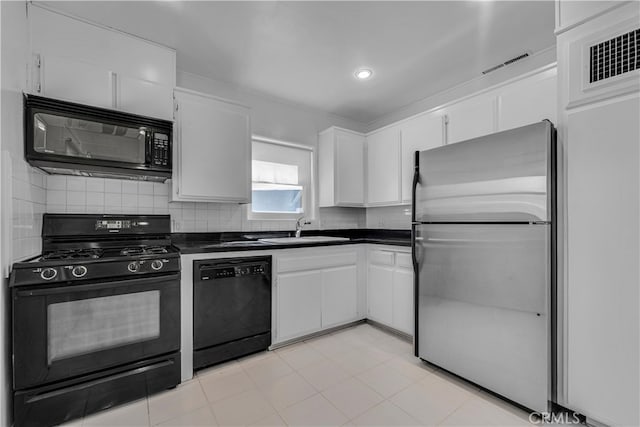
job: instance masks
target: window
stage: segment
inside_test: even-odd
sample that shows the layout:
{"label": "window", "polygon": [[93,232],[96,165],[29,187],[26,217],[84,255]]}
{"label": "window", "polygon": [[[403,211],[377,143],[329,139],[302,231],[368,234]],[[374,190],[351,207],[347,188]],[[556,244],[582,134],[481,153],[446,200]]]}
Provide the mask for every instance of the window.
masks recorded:
{"label": "window", "polygon": [[312,175],[313,153],[312,148],[300,145],[262,138],[254,137],[252,144],[252,201],[249,211],[249,219],[272,219],[277,220],[294,219],[304,216],[309,219],[314,217],[313,208]]}

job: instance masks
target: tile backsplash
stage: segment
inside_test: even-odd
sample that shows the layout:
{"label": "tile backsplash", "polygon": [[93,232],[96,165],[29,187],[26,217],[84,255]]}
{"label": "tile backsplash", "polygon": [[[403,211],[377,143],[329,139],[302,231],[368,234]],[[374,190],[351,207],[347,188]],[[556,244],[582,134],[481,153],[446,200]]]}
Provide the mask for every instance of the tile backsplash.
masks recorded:
{"label": "tile backsplash", "polygon": [[[11,193],[12,219],[11,223],[12,247],[11,259],[15,261],[22,260],[37,255],[41,252],[41,241],[42,215],[46,209],[46,175],[37,169],[31,167],[21,159],[11,161]],[[8,157],[3,160],[3,168],[6,164]]]}
{"label": "tile backsplash", "polygon": [[[169,202],[170,184],[58,175],[49,175],[46,182],[46,213],[59,213],[170,214],[172,219],[172,231],[177,232],[262,231],[291,230],[295,227],[295,221],[260,221],[247,219],[246,205],[218,203]],[[307,228],[312,229],[363,228],[366,224],[365,208],[321,208],[318,216]]]}
{"label": "tile backsplash", "polygon": [[168,192],[169,188],[167,184],[98,178],[92,178],[58,175],[49,175],[47,179],[47,213],[102,213],[125,214],[169,214]]}
{"label": "tile backsplash", "polygon": [[401,206],[375,207],[367,208],[366,213],[366,228],[381,229],[411,229],[411,205],[403,205]]}

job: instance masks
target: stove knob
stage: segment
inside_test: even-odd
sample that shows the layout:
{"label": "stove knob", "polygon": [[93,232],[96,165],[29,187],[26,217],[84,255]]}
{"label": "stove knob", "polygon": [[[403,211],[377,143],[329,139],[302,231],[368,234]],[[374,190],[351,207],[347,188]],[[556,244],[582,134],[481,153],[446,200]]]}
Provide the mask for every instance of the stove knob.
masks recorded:
{"label": "stove knob", "polygon": [[57,276],[57,272],[58,271],[53,268],[46,268],[41,271],[40,276],[43,280],[51,280]]}
{"label": "stove knob", "polygon": [[160,270],[164,265],[163,261],[161,260],[153,260],[151,264],[152,269],[158,271],[156,270]]}
{"label": "stove knob", "polygon": [[86,275],[87,273],[87,268],[84,266],[77,266],[72,269],[72,275],[77,278],[80,278]]}
{"label": "stove knob", "polygon": [[139,270],[140,266],[139,262],[137,261],[135,261],[128,264],[128,270],[133,273],[137,272]]}

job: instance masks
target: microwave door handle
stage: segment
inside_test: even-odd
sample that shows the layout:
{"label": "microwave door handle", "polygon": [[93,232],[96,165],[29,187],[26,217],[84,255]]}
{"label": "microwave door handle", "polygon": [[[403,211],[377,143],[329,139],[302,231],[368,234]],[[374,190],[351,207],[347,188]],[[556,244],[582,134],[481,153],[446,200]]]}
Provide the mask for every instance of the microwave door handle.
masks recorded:
{"label": "microwave door handle", "polygon": [[145,164],[148,166],[152,166],[152,134],[149,130],[145,130]]}

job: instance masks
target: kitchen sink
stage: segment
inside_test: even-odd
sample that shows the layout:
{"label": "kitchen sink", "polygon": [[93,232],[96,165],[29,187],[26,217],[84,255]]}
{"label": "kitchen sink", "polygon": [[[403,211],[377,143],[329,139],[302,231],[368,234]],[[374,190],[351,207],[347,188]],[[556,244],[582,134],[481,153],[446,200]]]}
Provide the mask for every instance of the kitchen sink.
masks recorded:
{"label": "kitchen sink", "polygon": [[[223,242],[219,244],[221,246],[254,246],[264,244],[267,242],[256,240],[243,240],[241,241],[233,241]],[[217,246],[219,245],[217,244],[215,245],[211,245],[213,246]]]}
{"label": "kitchen sink", "polygon": [[351,239],[345,237],[323,236],[304,236],[302,237],[293,237],[271,238],[259,239],[260,243],[261,242],[276,244],[290,244],[313,243],[331,242],[340,241],[347,241]]}

